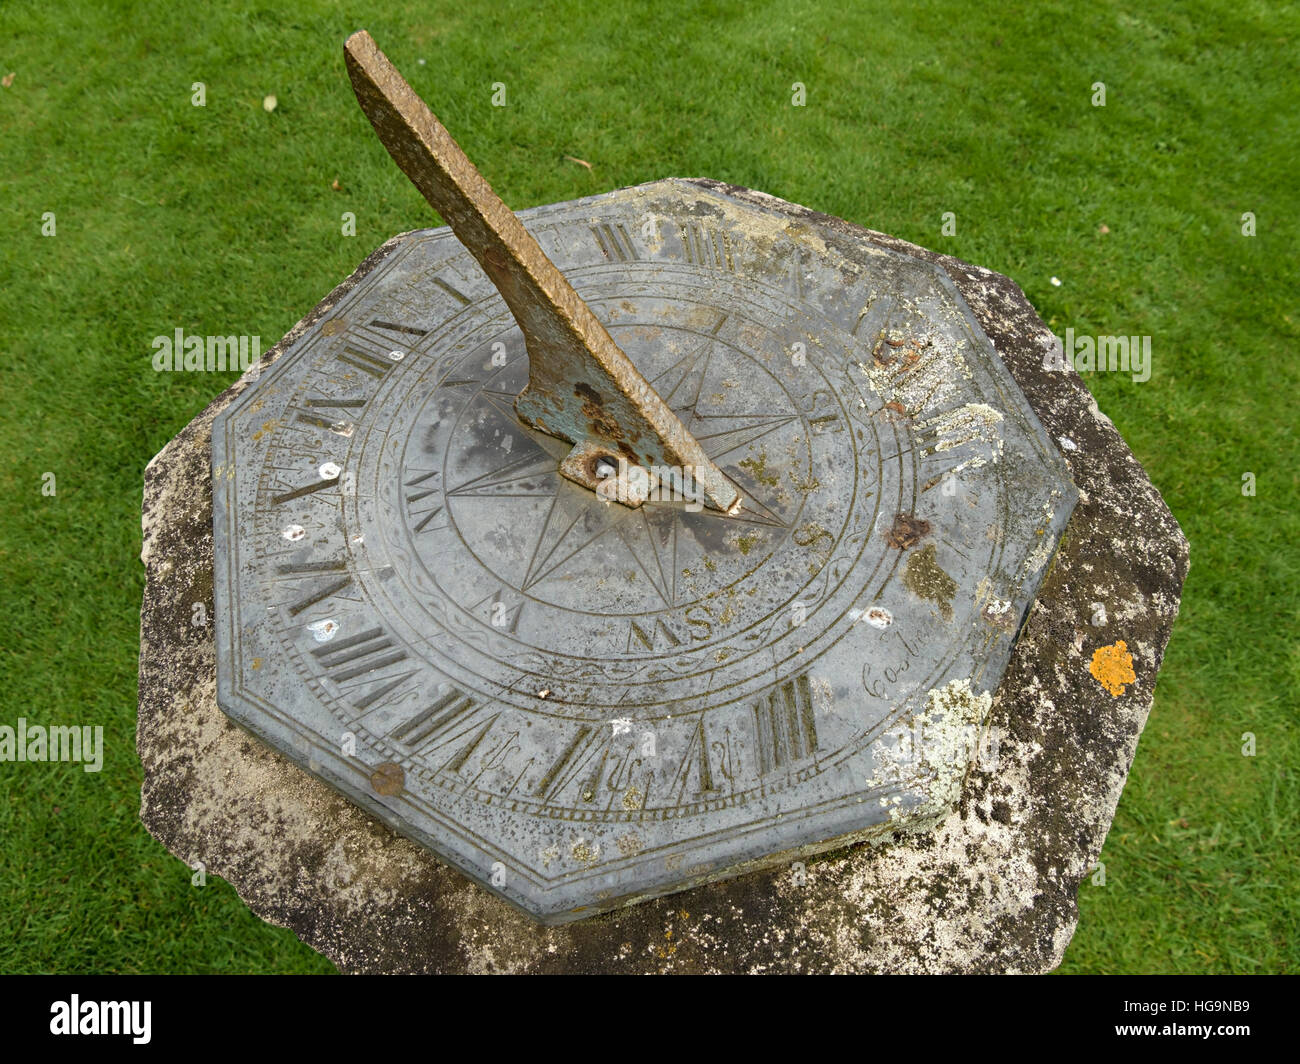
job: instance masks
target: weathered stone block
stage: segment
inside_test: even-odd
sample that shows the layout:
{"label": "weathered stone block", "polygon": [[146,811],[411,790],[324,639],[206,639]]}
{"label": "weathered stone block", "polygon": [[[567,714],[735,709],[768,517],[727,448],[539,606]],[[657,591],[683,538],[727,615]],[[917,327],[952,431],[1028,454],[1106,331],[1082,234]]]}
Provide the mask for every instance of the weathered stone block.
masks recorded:
{"label": "weathered stone block", "polygon": [[[1058,964],[1076,921],[1075,896],[1105,837],[1145,718],[1187,567],[1187,543],[1146,475],[1074,373],[1043,368],[1050,335],[1015,284],[997,274],[745,190],[698,182],[938,264],[954,282],[1051,436],[1060,443],[1081,498],[993,699],[990,722],[999,738],[996,761],[973,765],[958,809],[930,832],[830,853],[799,868],[751,874],[561,928],[540,928],[233,726],[216,706],[212,629],[191,626],[191,604],[212,596],[211,428],[213,417],[249,385],[246,378],[223,394],[156,457],[146,473],[143,556],[148,574],[142,619],[139,749],[145,770],[141,818],[175,855],[229,880],[259,916],[287,926],[346,970],[533,971],[1042,971]],[[266,356],[268,365],[393,249],[389,241]]]}

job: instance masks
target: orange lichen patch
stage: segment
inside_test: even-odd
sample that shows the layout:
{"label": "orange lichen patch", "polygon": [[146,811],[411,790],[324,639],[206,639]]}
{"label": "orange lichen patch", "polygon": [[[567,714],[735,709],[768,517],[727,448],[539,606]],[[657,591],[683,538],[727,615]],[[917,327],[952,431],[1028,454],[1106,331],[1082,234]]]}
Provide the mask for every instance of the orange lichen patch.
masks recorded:
{"label": "orange lichen patch", "polygon": [[1127,685],[1135,682],[1136,678],[1132,663],[1132,656],[1128,653],[1125,641],[1121,640],[1112,645],[1099,647],[1094,652],[1089,669],[1091,674],[1112,696],[1117,697],[1124,693]]}

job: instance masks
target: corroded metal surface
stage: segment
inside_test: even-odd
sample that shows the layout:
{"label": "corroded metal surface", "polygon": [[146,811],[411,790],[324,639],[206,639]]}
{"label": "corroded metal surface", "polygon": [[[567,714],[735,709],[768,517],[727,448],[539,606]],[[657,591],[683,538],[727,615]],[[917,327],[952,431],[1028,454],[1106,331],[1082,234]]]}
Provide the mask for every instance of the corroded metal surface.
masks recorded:
{"label": "corroded metal surface", "polygon": [[1058,453],[946,274],[932,265],[783,206],[675,180],[520,213],[521,220],[648,381],[745,498],[733,514],[668,497],[632,509],[608,505],[558,474],[569,447],[518,423],[513,403],[529,381],[522,335],[508,307],[447,229],[408,233],[215,420],[213,442],[218,701],[229,715],[384,820],[534,917],[556,923],[856,839],[932,823],[952,808],[979,745],[987,705],[1077,496]]}
{"label": "corroded metal surface", "polygon": [[529,383],[514,400],[517,414],[536,429],[576,444],[559,468],[563,475],[596,491],[621,459],[645,473],[605,497],[636,506],[657,486],[649,479],[657,469],[685,470],[707,506],[726,512],[739,504],[739,493],[656,393],[524,227],[494,192],[434,115],[381,52],[367,32],[360,31],[345,44],[347,67],[359,102],[389,153],[471,253],[501,294],[523,332],[530,363]]}

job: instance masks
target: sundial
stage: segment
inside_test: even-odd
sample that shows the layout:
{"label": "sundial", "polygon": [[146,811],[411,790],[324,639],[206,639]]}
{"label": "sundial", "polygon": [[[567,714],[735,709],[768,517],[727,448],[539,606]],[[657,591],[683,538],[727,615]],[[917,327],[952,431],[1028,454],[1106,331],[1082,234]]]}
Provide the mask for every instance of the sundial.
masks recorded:
{"label": "sundial", "polygon": [[406,233],[216,418],[212,437],[218,702],[230,717],[378,817],[539,921],[557,923],[936,820],[952,808],[971,760],[983,755],[985,712],[1077,496],[1062,459],[951,281],[939,268],[722,185],[673,179],[512,214],[364,32],[345,45],[356,96],[390,153],[449,226]]}

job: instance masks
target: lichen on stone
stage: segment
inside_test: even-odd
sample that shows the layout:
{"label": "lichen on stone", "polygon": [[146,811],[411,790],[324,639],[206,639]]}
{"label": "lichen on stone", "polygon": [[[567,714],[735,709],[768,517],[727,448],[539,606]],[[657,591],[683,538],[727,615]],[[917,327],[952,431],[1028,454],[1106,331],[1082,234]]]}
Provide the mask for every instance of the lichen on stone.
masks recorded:
{"label": "lichen on stone", "polygon": [[1119,640],[1114,645],[1098,647],[1094,652],[1089,668],[1091,674],[1114,698],[1123,695],[1128,685],[1134,683],[1136,679],[1131,655],[1124,640]]}

